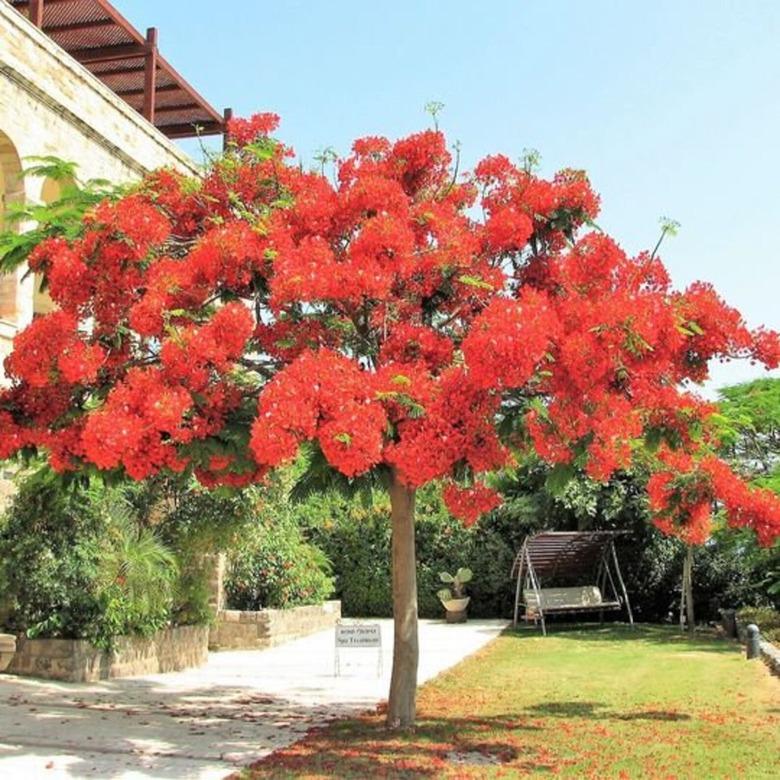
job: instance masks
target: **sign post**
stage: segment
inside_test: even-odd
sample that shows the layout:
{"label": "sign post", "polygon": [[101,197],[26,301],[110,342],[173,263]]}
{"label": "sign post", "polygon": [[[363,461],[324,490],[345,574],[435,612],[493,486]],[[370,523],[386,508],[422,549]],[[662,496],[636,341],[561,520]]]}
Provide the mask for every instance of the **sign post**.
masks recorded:
{"label": "sign post", "polygon": [[335,676],[340,676],[340,651],[344,649],[356,649],[373,648],[378,651],[377,662],[377,676],[381,676],[383,667],[381,636],[381,628],[379,623],[344,623],[338,622],[335,627]]}

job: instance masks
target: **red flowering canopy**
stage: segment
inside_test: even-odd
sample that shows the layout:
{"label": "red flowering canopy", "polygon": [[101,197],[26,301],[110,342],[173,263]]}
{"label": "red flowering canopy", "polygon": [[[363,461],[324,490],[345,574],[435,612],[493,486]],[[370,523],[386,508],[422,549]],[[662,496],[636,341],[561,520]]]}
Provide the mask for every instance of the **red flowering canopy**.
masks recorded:
{"label": "red flowering canopy", "polygon": [[246,485],[295,458],[304,442],[316,447],[332,468],[351,479],[388,467],[409,489],[443,478],[449,509],[469,524],[501,500],[478,476],[511,465],[514,451],[530,449],[558,468],[578,467],[602,481],[640,456],[658,465],[648,490],[661,527],[695,541],[706,533],[713,502],[721,502],[734,525],[751,526],[765,544],[780,533],[780,502],[773,495],[749,488],[711,452],[710,407],[682,388],[705,379],[711,358],[749,358],[774,368],[780,355],[777,333],[753,330],[703,282],[675,292],[660,259],[647,253],[629,258],[615,241],[592,227],[600,204],[583,172],[564,170],[548,181],[498,155],[485,159],[471,172],[457,177],[442,133],[428,130],[394,142],[376,136],[355,141],[351,155],[337,164],[335,182],[292,163],[290,150],[270,138],[277,117],[262,115],[232,122],[233,145],[200,182],[158,170],[120,201],[104,203],[88,214],[79,240],[47,239],[29,257],[30,267],[45,277],[59,310],[35,320],[18,338],[4,367],[13,384],[0,395],[0,458],[31,449],[46,451],[54,469],[118,471],[138,480],[160,472],[193,471],[204,485]]}

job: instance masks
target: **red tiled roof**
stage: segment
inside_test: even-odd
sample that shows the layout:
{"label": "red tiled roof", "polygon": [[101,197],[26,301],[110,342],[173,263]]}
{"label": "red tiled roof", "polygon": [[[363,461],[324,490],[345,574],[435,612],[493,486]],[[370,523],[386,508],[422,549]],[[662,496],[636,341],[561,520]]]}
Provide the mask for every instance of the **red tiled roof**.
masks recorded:
{"label": "red tiled roof", "polygon": [[198,134],[211,135],[224,133],[224,118],[157,52],[155,28],[149,28],[146,38],[138,31],[106,0],[8,0],[12,6],[36,24],[56,43],[114,92],[150,121],[169,138],[191,137]]}

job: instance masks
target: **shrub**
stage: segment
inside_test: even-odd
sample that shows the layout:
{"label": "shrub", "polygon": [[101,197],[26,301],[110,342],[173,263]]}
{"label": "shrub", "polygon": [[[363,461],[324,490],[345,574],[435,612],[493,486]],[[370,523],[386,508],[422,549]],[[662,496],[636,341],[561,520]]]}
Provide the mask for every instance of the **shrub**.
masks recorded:
{"label": "shrub", "polygon": [[[178,624],[201,624],[213,620],[213,612],[209,604],[211,594],[210,585],[211,557],[238,544],[243,530],[251,525],[256,514],[256,500],[251,492],[231,494],[217,493],[192,486],[186,490],[176,492],[162,501],[156,499],[147,510],[152,515],[161,515],[156,528],[161,537],[176,552],[180,573],[174,592],[172,615],[173,621]],[[138,506],[146,506],[146,496],[137,496]]]}
{"label": "shrub", "polygon": [[331,562],[335,576],[335,596],[342,601],[342,613],[346,616],[365,616],[388,617],[392,615],[390,525],[385,511],[354,506],[351,512],[344,506],[334,518],[311,530],[313,542],[323,550]]}
{"label": "shrub", "polygon": [[101,611],[99,596],[95,587],[98,563],[98,540],[106,522],[90,497],[81,493],[64,493],[47,484],[35,485],[29,482],[23,483],[4,516],[0,533],[0,564],[6,628],[16,632],[29,631],[31,635],[76,638],[96,635]]}
{"label": "shrub", "polygon": [[130,506],[123,498],[109,495],[104,501],[104,510],[108,516],[105,531],[98,543],[97,574],[95,583],[102,609],[98,638],[99,643],[108,644],[113,636],[127,634],[149,635],[169,624],[172,612],[174,591],[179,572],[177,560],[172,552],[151,528],[138,526],[133,518]]}
{"label": "shrub", "polygon": [[759,626],[760,630],[780,629],[780,612],[768,607],[746,607],[737,611],[737,616],[741,623],[753,623]]}
{"label": "shrub", "polygon": [[[480,575],[470,587],[470,614],[478,618],[509,614],[513,592],[509,577],[514,552],[497,528],[501,521],[484,521],[470,529],[447,514],[435,488],[425,488],[418,493],[416,536],[417,561],[418,610],[421,617],[435,618],[442,616],[442,607],[436,593],[441,587],[439,573],[468,566]],[[294,507],[293,514],[309,526],[312,541],[323,549],[332,563],[335,576],[335,595],[341,602],[344,616],[367,616],[386,617],[392,615],[391,572],[391,530],[389,505],[384,497],[377,497],[369,507],[332,495],[324,499]]]}
{"label": "shrub", "polygon": [[58,477],[45,469],[22,481],[0,529],[0,581],[3,585],[2,597],[6,604],[6,626],[31,637],[86,638],[101,647],[109,647],[116,636],[133,633],[147,635],[169,623],[175,581],[178,569],[174,556],[153,531],[135,524],[130,508],[119,490],[107,490],[97,483],[66,486]]}
{"label": "shrub", "polygon": [[321,550],[306,541],[300,529],[286,512],[272,518],[260,515],[253,526],[243,530],[240,544],[230,555],[225,581],[225,588],[229,609],[256,610],[264,608],[281,608],[320,603],[329,597],[333,590],[333,580],[330,574],[330,564]]}
{"label": "shrub", "polygon": [[762,635],[769,641],[780,646],[780,612],[770,607],[747,607],[737,611],[737,617],[741,623],[746,624],[754,623],[758,626]]}

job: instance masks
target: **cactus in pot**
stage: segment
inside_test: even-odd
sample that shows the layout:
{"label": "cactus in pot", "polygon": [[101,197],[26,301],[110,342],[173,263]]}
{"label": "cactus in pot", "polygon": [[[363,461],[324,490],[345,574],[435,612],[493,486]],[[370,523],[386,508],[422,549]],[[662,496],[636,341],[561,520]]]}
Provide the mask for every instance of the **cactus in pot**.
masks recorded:
{"label": "cactus in pot", "polygon": [[461,566],[454,575],[447,572],[440,572],[439,577],[442,582],[449,586],[438,591],[437,595],[446,609],[446,619],[448,623],[454,623],[465,622],[467,618],[467,608],[471,597],[465,596],[465,585],[473,579],[473,572],[469,569]]}

